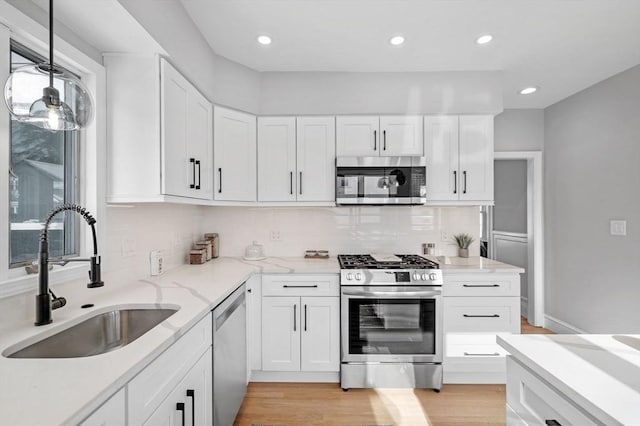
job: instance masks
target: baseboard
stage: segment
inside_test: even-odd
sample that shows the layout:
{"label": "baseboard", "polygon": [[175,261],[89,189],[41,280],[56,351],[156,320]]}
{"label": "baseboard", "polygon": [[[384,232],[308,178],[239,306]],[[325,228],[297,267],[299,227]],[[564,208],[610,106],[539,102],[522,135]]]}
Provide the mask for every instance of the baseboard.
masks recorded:
{"label": "baseboard", "polygon": [[587,332],[576,327],[568,323],[551,316],[545,313],[545,322],[544,327],[552,331],[557,334],[586,334]]}
{"label": "baseboard", "polygon": [[445,371],[443,375],[443,383],[446,384],[506,384],[506,371],[496,372],[449,372]]}
{"label": "baseboard", "polygon": [[524,297],[521,297],[521,316],[528,319],[528,298]]}
{"label": "baseboard", "polygon": [[257,371],[252,371],[250,381],[255,382],[299,382],[322,383],[340,383],[340,372],[289,372],[267,371]]}

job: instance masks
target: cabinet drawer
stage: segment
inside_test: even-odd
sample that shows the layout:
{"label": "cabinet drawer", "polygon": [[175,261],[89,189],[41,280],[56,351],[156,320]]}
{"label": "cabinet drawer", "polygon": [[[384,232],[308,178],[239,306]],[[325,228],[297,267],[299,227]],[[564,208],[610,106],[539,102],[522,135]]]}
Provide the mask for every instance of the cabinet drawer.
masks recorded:
{"label": "cabinet drawer", "polygon": [[520,298],[516,297],[444,297],[444,333],[457,331],[484,332],[505,332],[520,333]]}
{"label": "cabinet drawer", "polygon": [[335,274],[319,275],[310,275],[289,274],[285,275],[263,275],[262,280],[262,296],[339,296],[339,275]]}
{"label": "cabinet drawer", "polygon": [[519,275],[505,274],[490,274],[480,277],[476,275],[467,277],[463,276],[458,276],[444,277],[443,294],[445,296],[520,296],[520,279]]}
{"label": "cabinet drawer", "polygon": [[563,425],[578,425],[585,426],[598,424],[594,419],[560,393],[509,356],[507,360],[507,404],[525,424],[545,426],[546,420],[554,420]]}
{"label": "cabinet drawer", "polygon": [[211,315],[208,315],[198,323],[175,343],[148,365],[145,369],[129,382],[128,389],[129,424],[136,425],[142,424],[171,392],[194,364],[212,343],[212,322]]}

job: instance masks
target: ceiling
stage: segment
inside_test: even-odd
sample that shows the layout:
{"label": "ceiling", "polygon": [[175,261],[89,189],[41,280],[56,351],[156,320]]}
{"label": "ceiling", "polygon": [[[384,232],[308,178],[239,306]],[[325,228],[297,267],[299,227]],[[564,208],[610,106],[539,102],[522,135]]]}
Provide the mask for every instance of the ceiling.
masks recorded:
{"label": "ceiling", "polygon": [[[179,0],[215,53],[259,71],[281,71],[416,72],[502,70],[505,108],[543,108],[604,79],[640,63],[640,1],[636,0]],[[488,33],[494,35],[494,41],[481,47],[475,43],[476,37]],[[261,46],[255,41],[258,34],[268,34],[274,40],[270,46]],[[392,35],[406,36],[406,42],[400,46],[392,46],[387,42]],[[525,86],[539,86],[538,92],[527,97],[517,93]]]}

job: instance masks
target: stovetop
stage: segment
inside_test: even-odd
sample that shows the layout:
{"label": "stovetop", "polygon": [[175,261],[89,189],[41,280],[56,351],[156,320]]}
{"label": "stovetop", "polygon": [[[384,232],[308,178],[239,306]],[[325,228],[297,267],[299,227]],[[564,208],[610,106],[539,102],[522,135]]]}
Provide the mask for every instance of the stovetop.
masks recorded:
{"label": "stovetop", "polygon": [[[341,269],[429,269],[440,269],[438,264],[421,256],[412,254],[405,255],[401,254],[392,255],[390,260],[376,260],[372,255],[366,254],[350,254],[348,255],[338,255],[338,259],[340,264]],[[397,259],[392,259],[394,256]]]}

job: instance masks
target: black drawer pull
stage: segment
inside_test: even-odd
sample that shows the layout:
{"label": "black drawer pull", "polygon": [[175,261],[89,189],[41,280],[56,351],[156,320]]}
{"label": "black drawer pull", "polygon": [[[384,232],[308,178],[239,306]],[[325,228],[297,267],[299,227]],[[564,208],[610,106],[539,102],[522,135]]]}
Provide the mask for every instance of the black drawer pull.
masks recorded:
{"label": "black drawer pull", "polygon": [[185,423],[185,407],[184,403],[180,403],[182,402],[176,404],[176,409],[177,411],[181,411],[181,422],[182,426],[186,426]]}
{"label": "black drawer pull", "polygon": [[463,283],[463,287],[473,288],[475,287],[479,288],[488,287],[500,287],[500,285],[496,284],[477,285],[464,284]]}
{"label": "black drawer pull", "polygon": [[496,352],[492,353],[474,353],[464,352],[464,355],[467,356],[492,356],[490,357],[496,356],[500,356],[500,354]]}
{"label": "black drawer pull", "polygon": [[545,424],[548,426],[563,426],[558,421],[549,419],[550,420],[545,420]]}
{"label": "black drawer pull", "polygon": [[313,285],[283,285],[283,288],[316,288],[319,286],[315,284]]}
{"label": "black drawer pull", "polygon": [[453,171],[454,183],[454,188],[453,193],[456,194],[457,194],[457,171]]}
{"label": "black drawer pull", "polygon": [[304,331],[307,331],[307,306],[305,303],[304,308]]}
{"label": "black drawer pull", "polygon": [[218,169],[219,175],[219,184],[218,193],[222,193],[222,168],[220,168]]}
{"label": "black drawer pull", "polygon": [[463,317],[470,318],[498,318],[501,316],[497,314],[487,315],[475,315],[463,314]]}
{"label": "black drawer pull", "polygon": [[296,328],[297,318],[297,306],[298,305],[294,304],[293,309],[293,317],[294,321],[293,326],[293,330],[295,333],[297,326]]}
{"label": "black drawer pull", "polygon": [[193,389],[188,389],[186,392],[186,397],[191,398],[192,414],[192,426],[195,426],[195,390]]}
{"label": "black drawer pull", "polygon": [[195,163],[197,165],[198,169],[198,184],[194,188],[198,190],[201,189],[201,164],[200,160],[196,160]]}
{"label": "black drawer pull", "polygon": [[188,186],[192,189],[195,189],[196,184],[195,186],[196,179],[195,174],[196,174],[195,167],[195,162],[196,162],[195,158],[190,158],[189,161],[191,163],[192,169],[192,177],[193,183]]}

